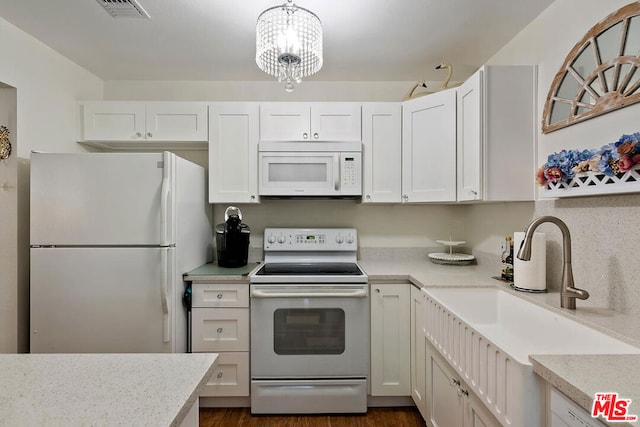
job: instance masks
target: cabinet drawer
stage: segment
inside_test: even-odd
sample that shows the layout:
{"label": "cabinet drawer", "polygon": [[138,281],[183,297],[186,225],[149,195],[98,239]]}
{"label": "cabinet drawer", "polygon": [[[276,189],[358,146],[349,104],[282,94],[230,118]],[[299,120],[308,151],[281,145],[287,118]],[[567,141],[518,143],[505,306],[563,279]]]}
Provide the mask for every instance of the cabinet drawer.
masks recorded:
{"label": "cabinet drawer", "polygon": [[192,352],[249,351],[249,308],[194,308],[192,311]]}
{"label": "cabinet drawer", "polygon": [[241,396],[249,396],[249,352],[230,352],[219,354],[217,365],[209,381],[200,393],[200,397]]}
{"label": "cabinet drawer", "polygon": [[249,284],[221,284],[199,283],[194,283],[192,286],[193,307],[249,307]]}

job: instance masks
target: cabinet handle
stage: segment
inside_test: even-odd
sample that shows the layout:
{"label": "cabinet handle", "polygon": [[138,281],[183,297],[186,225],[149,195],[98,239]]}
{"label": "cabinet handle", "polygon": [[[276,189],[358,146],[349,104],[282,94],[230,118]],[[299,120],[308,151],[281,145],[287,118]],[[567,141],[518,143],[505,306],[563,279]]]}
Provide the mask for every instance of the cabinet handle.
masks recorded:
{"label": "cabinet handle", "polygon": [[376,288],[375,291],[376,293],[380,293],[381,292],[379,288]]}
{"label": "cabinet handle", "polygon": [[366,199],[367,201],[371,201],[371,196],[370,195],[366,195]]}
{"label": "cabinet handle", "polygon": [[318,133],[314,133],[314,137],[315,139],[319,139],[319,134]]}
{"label": "cabinet handle", "polygon": [[152,137],[152,133],[150,132],[148,132],[147,135],[147,137]]}
{"label": "cabinet handle", "polygon": [[457,391],[458,398],[463,396],[467,397],[469,396],[469,392],[468,391],[463,389],[459,387]]}
{"label": "cabinet handle", "polygon": [[221,372],[220,372],[215,376],[219,379],[223,377],[223,373]]}
{"label": "cabinet handle", "polygon": [[142,137],[142,133],[140,132],[136,132],[136,137]]}
{"label": "cabinet handle", "polygon": [[303,137],[304,139],[308,139],[308,133],[304,132],[306,133],[303,133]]}
{"label": "cabinet handle", "polygon": [[456,387],[459,388],[461,384],[460,381],[454,378],[451,378],[449,382],[450,386],[456,388]]}
{"label": "cabinet handle", "polygon": [[250,202],[255,202],[256,197],[254,196],[256,195],[251,195],[250,198]]}
{"label": "cabinet handle", "polygon": [[222,327],[218,327],[220,328],[217,328],[217,333],[221,333],[223,332],[223,328]]}
{"label": "cabinet handle", "polygon": [[478,193],[478,192],[474,190],[470,190],[470,191],[473,195],[477,197]]}
{"label": "cabinet handle", "polygon": [[218,295],[217,293],[217,299],[221,299],[223,298],[223,294],[219,293]]}
{"label": "cabinet handle", "polygon": [[402,198],[404,202],[407,202],[409,198],[408,197],[407,195],[403,195]]}

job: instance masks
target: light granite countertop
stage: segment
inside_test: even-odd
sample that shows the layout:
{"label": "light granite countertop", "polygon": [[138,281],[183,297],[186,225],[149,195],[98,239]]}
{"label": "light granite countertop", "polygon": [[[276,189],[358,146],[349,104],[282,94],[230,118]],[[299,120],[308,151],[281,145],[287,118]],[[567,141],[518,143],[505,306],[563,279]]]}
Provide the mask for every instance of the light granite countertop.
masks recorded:
{"label": "light granite countertop", "polygon": [[[553,386],[566,395],[590,413],[595,393],[603,393],[618,392],[619,398],[631,399],[631,403],[628,408],[628,415],[636,415],[640,418],[640,355],[531,355],[530,359],[533,363],[534,371]],[[613,423],[609,425],[618,425],[635,426],[640,425],[640,420],[632,423]],[[600,420],[606,423],[601,417]]]}
{"label": "light granite countertop", "polygon": [[183,275],[184,281],[195,282],[207,282],[214,281],[219,282],[223,281],[228,282],[240,282],[249,283],[248,275],[261,264],[253,261],[244,266],[235,268],[220,267],[215,263],[209,263],[202,266]]}
{"label": "light granite countertop", "polygon": [[95,425],[168,426],[179,425],[198,398],[201,388],[206,384],[216,365],[217,354],[211,353],[196,354],[0,354],[0,426],[62,426]]}

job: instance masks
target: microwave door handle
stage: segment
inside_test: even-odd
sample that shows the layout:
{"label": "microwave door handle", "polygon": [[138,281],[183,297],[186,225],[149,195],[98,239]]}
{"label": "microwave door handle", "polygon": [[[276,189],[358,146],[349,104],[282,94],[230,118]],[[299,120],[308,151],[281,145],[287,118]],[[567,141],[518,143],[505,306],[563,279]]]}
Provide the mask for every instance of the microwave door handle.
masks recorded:
{"label": "microwave door handle", "polygon": [[339,191],[340,189],[340,154],[336,153],[333,157],[334,157],[334,172],[335,170],[334,179],[334,187],[335,191]]}

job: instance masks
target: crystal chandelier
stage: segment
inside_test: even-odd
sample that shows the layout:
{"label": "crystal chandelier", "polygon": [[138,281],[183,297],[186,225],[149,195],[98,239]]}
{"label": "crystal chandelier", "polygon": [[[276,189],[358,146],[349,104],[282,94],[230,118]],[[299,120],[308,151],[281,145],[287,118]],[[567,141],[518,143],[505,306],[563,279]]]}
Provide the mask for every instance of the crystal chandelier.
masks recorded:
{"label": "crystal chandelier", "polygon": [[279,82],[286,82],[285,88],[287,92],[294,91],[294,83],[300,83],[302,78],[313,74],[319,71],[323,64],[322,51],[322,30],[319,18],[313,13],[294,4],[292,0],[287,0],[286,4],[267,9],[257,18],[256,33],[256,63],[261,70],[278,78]]}

